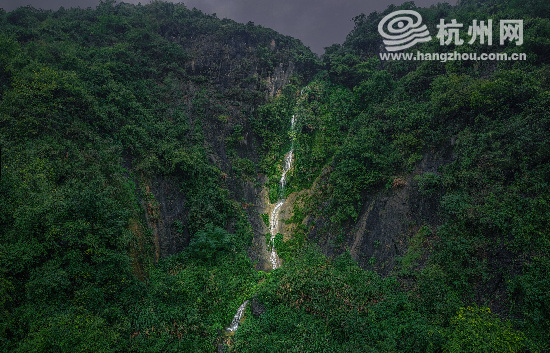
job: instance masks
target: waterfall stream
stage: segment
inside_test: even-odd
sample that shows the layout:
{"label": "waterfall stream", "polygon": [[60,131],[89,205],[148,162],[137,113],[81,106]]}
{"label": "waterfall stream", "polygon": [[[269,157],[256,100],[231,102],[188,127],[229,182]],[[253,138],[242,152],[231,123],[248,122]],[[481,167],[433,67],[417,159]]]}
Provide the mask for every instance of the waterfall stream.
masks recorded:
{"label": "waterfall stream", "polygon": [[[280,181],[280,190],[281,188],[280,198],[272,211],[270,218],[270,231],[271,237],[270,242],[271,248],[270,259],[273,269],[280,267],[280,260],[276,252],[274,241],[275,237],[277,233],[279,222],[279,216],[281,208],[285,202],[284,193],[287,180],[287,174],[290,170],[292,166],[292,162],[294,149],[294,136],[292,134],[291,138],[291,147],[289,152],[285,156],[284,162],[283,171]],[[291,135],[294,131],[295,127],[295,115],[293,115],[291,121]]]}
{"label": "waterfall stream", "polygon": [[[280,197],[272,211],[270,217],[270,235],[271,233],[270,244],[271,248],[270,255],[270,261],[274,270],[280,267],[280,260],[275,249],[274,240],[277,233],[279,222],[279,217],[281,209],[285,202],[285,198],[284,190],[287,180],[287,173],[291,170],[294,148],[294,134],[296,119],[294,114],[291,119],[291,147],[289,152],[285,155],[282,175],[279,183],[280,185]],[[231,332],[236,331],[248,303],[248,299],[239,307],[232,321],[231,326],[226,329],[226,331]]]}
{"label": "waterfall stream", "polygon": [[247,299],[238,309],[232,321],[231,325],[227,329],[228,332],[232,332],[236,331],[238,327],[243,314],[248,303]]}

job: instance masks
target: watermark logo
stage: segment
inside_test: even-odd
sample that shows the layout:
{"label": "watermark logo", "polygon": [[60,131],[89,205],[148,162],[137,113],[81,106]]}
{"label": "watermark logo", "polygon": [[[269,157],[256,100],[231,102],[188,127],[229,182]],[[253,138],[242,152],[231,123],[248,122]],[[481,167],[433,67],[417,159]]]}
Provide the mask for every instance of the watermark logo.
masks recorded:
{"label": "watermark logo", "polygon": [[[429,57],[444,57],[444,60],[526,60],[526,55],[516,56],[512,54],[507,56],[495,53],[464,55],[458,55],[454,51],[451,56],[446,53],[431,53],[427,58],[421,54],[412,56],[407,53],[394,53],[410,48],[419,43],[428,42],[432,40],[430,33],[418,12],[410,10],[398,10],[385,16],[378,25],[378,30],[384,42],[387,53],[380,53],[381,58],[403,58],[400,60],[430,60]],[[466,43],[470,45],[478,42],[482,45],[493,46],[493,19],[483,21],[473,20],[471,25],[466,27],[455,19],[448,21],[440,19],[435,37],[439,40],[440,46],[460,46]],[[499,43],[502,47],[508,43],[515,43],[518,47],[524,43],[523,32],[523,20],[499,20]],[[462,32],[466,32],[467,27],[468,42]],[[464,59],[467,55],[468,59]]]}
{"label": "watermark logo", "polygon": [[504,45],[505,41],[507,40],[511,41],[515,41],[518,46],[523,44],[523,20],[500,20],[500,45]]}
{"label": "watermark logo", "polygon": [[422,17],[418,12],[410,10],[399,10],[389,14],[382,19],[378,26],[379,33],[385,38],[384,42],[387,51],[391,52],[403,50],[411,47],[418,43],[431,41],[432,39],[426,25],[422,25]]}
{"label": "watermark logo", "polygon": [[[440,41],[440,46],[446,46],[453,44],[458,46],[464,44],[464,39],[461,38],[460,31],[465,25],[461,23],[457,23],[456,18],[447,23],[442,18],[437,26],[438,32],[436,36]],[[487,22],[474,20],[468,28],[468,35],[470,39],[467,44],[474,44],[477,40],[481,45],[486,43],[491,47],[493,44],[493,20],[489,19]],[[523,20],[500,20],[500,44],[501,46],[508,42],[515,42],[518,46],[523,44]]]}

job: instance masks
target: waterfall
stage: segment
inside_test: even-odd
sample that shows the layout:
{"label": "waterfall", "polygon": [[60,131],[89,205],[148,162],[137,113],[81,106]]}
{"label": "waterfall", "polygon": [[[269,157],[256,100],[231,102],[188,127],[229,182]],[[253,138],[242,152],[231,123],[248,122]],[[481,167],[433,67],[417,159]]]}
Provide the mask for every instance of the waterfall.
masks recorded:
{"label": "waterfall", "polygon": [[281,196],[284,201],[284,188],[286,184],[286,176],[292,165],[292,161],[294,148],[294,138],[293,134],[295,127],[295,115],[293,115],[291,121],[291,148],[289,152],[285,155],[283,170],[283,172],[280,180],[281,192]]}
{"label": "waterfall", "polygon": [[231,325],[227,329],[228,332],[233,332],[237,330],[241,319],[245,309],[248,303],[247,299],[238,309],[232,321]]}
{"label": "waterfall", "polygon": [[271,214],[270,221],[270,235],[271,233],[270,243],[271,247],[270,260],[273,269],[280,267],[280,260],[277,254],[274,244],[274,240],[277,233],[278,225],[278,220],[281,206],[284,204],[284,199],[278,201],[273,210]]}
{"label": "waterfall", "polygon": [[[270,245],[271,243],[270,261],[274,270],[280,267],[280,260],[277,254],[274,244],[274,240],[277,233],[279,222],[279,216],[281,208],[285,202],[284,191],[287,179],[287,173],[291,170],[294,148],[294,134],[296,119],[294,114],[291,119],[291,147],[289,152],[285,156],[282,175],[280,181],[281,194],[279,199],[271,213],[270,222],[270,232],[271,236]],[[247,299],[238,309],[230,326],[225,330],[229,332],[233,332],[237,330],[241,319],[248,303]]]}
{"label": "waterfall", "polygon": [[274,240],[277,233],[279,221],[279,216],[281,208],[285,202],[284,194],[284,190],[286,185],[287,178],[287,174],[290,170],[292,166],[292,162],[294,149],[294,134],[296,119],[294,114],[291,119],[291,147],[289,152],[285,156],[283,168],[283,172],[280,181],[280,185],[281,193],[280,198],[274,208],[271,214],[270,221],[270,232],[271,236],[270,240],[271,246],[271,250],[270,259],[273,269],[280,267],[280,260],[276,252],[274,244]]}

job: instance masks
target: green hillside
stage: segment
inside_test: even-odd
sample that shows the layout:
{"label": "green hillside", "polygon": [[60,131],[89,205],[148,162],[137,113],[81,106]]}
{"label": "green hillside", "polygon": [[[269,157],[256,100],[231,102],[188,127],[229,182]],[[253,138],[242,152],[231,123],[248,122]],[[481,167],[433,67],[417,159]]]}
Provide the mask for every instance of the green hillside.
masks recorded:
{"label": "green hillside", "polygon": [[[0,349],[8,352],[543,352],[550,350],[550,192],[550,6],[542,0],[463,1],[457,7],[444,4],[418,9],[412,2],[355,18],[355,27],[344,43],[331,46],[320,59],[299,41],[251,23],[241,24],[177,4],[156,1],[144,6],[104,1],[97,8],[44,11],[24,6],[8,13],[0,9]],[[462,52],[527,53],[527,61],[381,61],[379,55],[383,41],[376,28],[384,16],[400,8],[419,11],[433,36],[441,18],[469,24],[474,20],[523,19],[525,44],[448,46],[445,50]],[[275,246],[284,266],[265,272],[265,232],[269,225],[269,206],[283,194],[287,201]],[[293,140],[294,157],[286,188],[280,188],[283,160]],[[236,310],[246,299],[250,301],[237,332],[226,332]],[[416,46],[409,52],[441,52],[438,39]],[[296,118],[296,130],[290,131],[292,115]]]}

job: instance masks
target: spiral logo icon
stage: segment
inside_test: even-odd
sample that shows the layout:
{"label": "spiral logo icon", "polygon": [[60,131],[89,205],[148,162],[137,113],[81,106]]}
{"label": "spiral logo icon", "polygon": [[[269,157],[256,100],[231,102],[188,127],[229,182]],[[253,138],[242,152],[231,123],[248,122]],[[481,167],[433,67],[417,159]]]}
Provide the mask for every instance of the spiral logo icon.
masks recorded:
{"label": "spiral logo icon", "polygon": [[379,33],[385,38],[383,42],[384,42],[387,51],[391,52],[403,50],[409,48],[418,43],[430,41],[432,38],[426,26],[422,24],[422,17],[418,12],[410,10],[399,10],[389,14],[382,19],[378,26]]}

